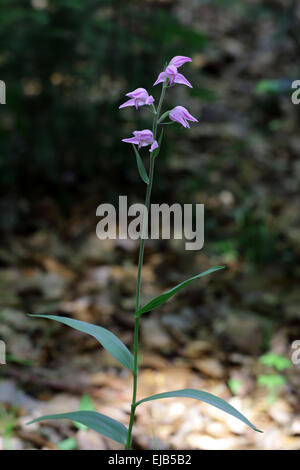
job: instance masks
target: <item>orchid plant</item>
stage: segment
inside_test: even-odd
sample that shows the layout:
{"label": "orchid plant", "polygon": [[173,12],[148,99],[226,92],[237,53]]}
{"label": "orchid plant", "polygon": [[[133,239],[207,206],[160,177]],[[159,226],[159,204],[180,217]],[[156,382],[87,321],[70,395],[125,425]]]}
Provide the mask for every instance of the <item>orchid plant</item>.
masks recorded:
{"label": "orchid plant", "polygon": [[[186,63],[191,62],[191,58],[183,56],[175,56],[158,76],[153,86],[161,84],[161,91],[158,105],[155,107],[155,99],[142,87],[126,94],[129,99],[121,105],[120,109],[127,107],[135,107],[137,111],[141,106],[149,106],[153,116],[151,129],[135,130],[132,137],[124,138],[123,142],[132,144],[137,161],[138,170],[142,180],[147,185],[145,205],[146,209],[144,214],[141,240],[140,242],[137,275],[136,302],[134,318],[134,334],[133,355],[119,338],[105,328],[67,317],[47,315],[34,315],[34,317],[42,317],[57,321],[92,336],[118,361],[125,367],[129,369],[133,376],[133,386],[128,429],[121,423],[109,417],[94,411],[78,411],[67,413],[43,416],[33,420],[29,424],[39,421],[54,419],[69,419],[86,426],[124,445],[127,450],[132,449],[132,433],[136,409],[144,403],[149,401],[171,397],[182,397],[193,398],[209,404],[237,418],[254,430],[260,432],[249,420],[236,409],[224,400],[207,392],[193,389],[188,389],[169,391],[140,399],[137,399],[138,386],[139,340],[139,327],[141,316],[159,307],[191,282],[195,280],[224,268],[224,266],[213,267],[184,281],[141,306],[140,299],[145,237],[148,221],[148,216],[154,173],[155,162],[161,149],[163,136],[163,130],[162,125],[177,122],[185,128],[190,128],[189,122],[199,122],[184,106],[176,106],[171,111],[162,112],[163,103],[166,90],[176,84],[181,84],[192,88],[191,83],[177,70]],[[148,174],[139,151],[144,147],[149,147],[150,158]]]}

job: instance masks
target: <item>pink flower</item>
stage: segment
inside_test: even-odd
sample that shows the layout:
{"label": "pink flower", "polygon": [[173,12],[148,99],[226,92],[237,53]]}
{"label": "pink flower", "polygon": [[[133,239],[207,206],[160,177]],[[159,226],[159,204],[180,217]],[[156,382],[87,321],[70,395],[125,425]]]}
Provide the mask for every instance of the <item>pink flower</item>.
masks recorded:
{"label": "pink flower", "polygon": [[191,88],[192,88],[192,86],[190,82],[181,74],[177,71],[177,67],[176,66],[171,64],[172,65],[168,65],[168,66],[164,72],[160,73],[155,83],[154,82],[154,86],[158,84],[159,83],[163,82],[167,79],[169,79],[170,86],[174,83],[181,84],[183,84]]}
{"label": "pink flower", "polygon": [[146,130],[138,131],[134,131],[133,133],[134,137],[123,139],[121,140],[124,142],[138,145],[139,149],[146,146],[151,145],[151,147],[149,151],[151,152],[158,147],[158,145],[157,141],[153,139],[153,134],[151,130],[145,129]]}
{"label": "pink flower", "polygon": [[150,95],[148,93],[144,88],[137,88],[137,89],[131,92],[126,94],[130,99],[121,105],[120,104],[119,109],[130,106],[135,106],[137,110],[139,106],[150,105],[154,102],[154,98]]}
{"label": "pink flower", "polygon": [[192,62],[192,59],[190,57],[182,56],[176,56],[172,58],[169,64],[169,65],[173,65],[178,68],[182,66],[184,63],[188,62]]}
{"label": "pink flower", "polygon": [[187,109],[181,106],[175,106],[177,107],[173,108],[169,114],[169,118],[173,121],[175,121],[179,123],[184,127],[186,128],[190,128],[188,121],[198,122],[198,120],[189,113]]}

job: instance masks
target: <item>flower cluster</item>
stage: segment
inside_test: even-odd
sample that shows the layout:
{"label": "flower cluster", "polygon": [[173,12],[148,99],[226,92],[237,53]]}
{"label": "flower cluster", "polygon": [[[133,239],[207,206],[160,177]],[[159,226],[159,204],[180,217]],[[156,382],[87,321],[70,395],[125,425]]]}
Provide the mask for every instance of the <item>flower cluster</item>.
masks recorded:
{"label": "flower cluster", "polygon": [[[157,124],[165,124],[160,121],[169,116],[171,121],[180,123],[183,127],[187,128],[191,127],[187,121],[198,122],[198,120],[190,114],[188,110],[182,106],[177,106],[170,111],[165,112],[162,116],[159,116],[162,103],[161,98],[157,110],[155,108],[153,96],[148,93],[146,89],[142,88],[137,88],[137,89],[125,95],[130,99],[120,105],[119,109],[132,106],[137,109],[142,106],[151,106],[154,114],[154,120],[153,131],[148,129],[133,132],[133,137],[122,139],[123,142],[134,144],[138,145],[138,149],[146,146],[150,146],[150,152],[153,152],[158,147],[158,143],[156,139]],[[163,89],[174,84],[183,84],[191,88],[193,87],[188,80],[182,74],[178,72],[178,68],[187,62],[192,62],[191,58],[184,56],[174,56],[167,66],[164,71],[159,74],[154,86],[160,83],[163,83]]]}
{"label": "flower cluster", "polygon": [[150,150],[151,153],[154,149],[158,147],[158,144],[156,140],[155,141],[153,137],[153,133],[151,130],[145,129],[146,130],[138,131],[134,131],[133,133],[134,137],[129,138],[121,140],[124,142],[133,144],[137,144],[139,149],[142,147],[146,146],[151,145]]}
{"label": "flower cluster", "polygon": [[154,98],[150,95],[148,93],[144,88],[137,88],[137,89],[131,92],[126,94],[130,99],[124,103],[119,107],[119,109],[130,106],[135,106],[137,110],[139,106],[150,105],[154,103]]}
{"label": "flower cluster", "polygon": [[158,78],[154,84],[154,86],[169,79],[170,86],[174,84],[174,83],[187,85],[188,87],[192,88],[192,86],[188,80],[180,73],[179,73],[177,69],[187,62],[191,62],[192,60],[191,58],[183,56],[175,56],[170,62],[165,71],[159,74]]}

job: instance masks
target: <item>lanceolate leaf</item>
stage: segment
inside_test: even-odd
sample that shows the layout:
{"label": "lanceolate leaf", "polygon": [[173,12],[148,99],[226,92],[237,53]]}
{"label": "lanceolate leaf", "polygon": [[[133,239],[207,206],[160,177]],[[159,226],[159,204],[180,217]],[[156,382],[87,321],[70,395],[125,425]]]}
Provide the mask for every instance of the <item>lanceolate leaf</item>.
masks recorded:
{"label": "lanceolate leaf", "polygon": [[141,157],[138,151],[135,146],[134,144],[133,147],[135,152],[137,163],[138,170],[141,177],[143,181],[147,184],[149,183],[149,179]]}
{"label": "lanceolate leaf", "polygon": [[75,329],[88,334],[98,340],[98,341],[113,357],[123,365],[132,371],[133,371],[134,367],[134,363],[133,356],[127,348],[119,338],[105,328],[81,321],[65,317],[49,315],[29,315],[35,317],[45,318],[57,321],[64,324],[69,326]]}
{"label": "lanceolate leaf", "polygon": [[164,303],[192,281],[224,268],[224,266],[217,266],[211,268],[204,272],[194,276],[185,281],[184,281],[168,291],[164,293],[153,299],[141,308],[136,312],[136,316],[139,316],[144,313],[151,311]]}
{"label": "lanceolate leaf", "polygon": [[193,398],[209,404],[231,415],[240,420],[249,426],[249,427],[258,432],[262,432],[253,425],[248,419],[232,406],[228,403],[222,399],[209,393],[204,391],[200,391],[193,389],[184,389],[175,391],[162,393],[151,396],[143,399],[139,401],[136,405],[149,401],[165,398],[174,397],[180,397]]}
{"label": "lanceolate leaf", "polygon": [[74,412],[60,414],[47,415],[37,418],[28,423],[29,424],[45,420],[50,420],[69,419],[87,427],[97,432],[122,444],[126,444],[128,430],[124,425],[117,421],[109,417],[99,413],[92,411],[78,411]]}

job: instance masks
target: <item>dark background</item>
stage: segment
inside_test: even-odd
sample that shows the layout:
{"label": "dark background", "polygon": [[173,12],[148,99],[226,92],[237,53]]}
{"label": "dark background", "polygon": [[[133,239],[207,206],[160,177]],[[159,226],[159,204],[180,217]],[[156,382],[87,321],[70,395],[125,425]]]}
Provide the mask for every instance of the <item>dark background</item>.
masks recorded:
{"label": "dark background", "polygon": [[[299,448],[299,370],[293,364],[283,372],[274,366],[261,370],[260,356],[270,352],[290,358],[292,341],[300,338],[299,323],[300,230],[299,221],[299,107],[291,102],[291,82],[300,78],[300,12],[296,1],[181,0],[141,1],[62,0],[2,1],[0,8],[0,79],[6,82],[8,103],[0,108],[0,226],[2,242],[0,253],[0,337],[8,343],[9,363],[1,369],[4,387],[20,387],[27,396],[50,402],[61,389],[77,396],[89,390],[90,383],[78,391],[69,388],[74,376],[61,383],[53,371],[65,371],[70,360],[79,377],[78,368],[90,377],[94,370],[89,359],[97,348],[80,337],[74,347],[73,333],[60,326],[53,327],[24,316],[28,311],[66,314],[112,328],[130,347],[138,249],[136,243],[102,243],[95,238],[96,208],[102,201],[117,204],[119,194],[127,194],[130,202],[143,202],[145,187],[138,174],[132,149],[120,141],[134,130],[149,127],[149,113],[128,108],[118,111],[126,92],[144,86],[157,100],[160,87],[151,88],[163,65],[175,55],[190,55],[194,61],[181,69],[195,88],[177,86],[168,91],[166,109],[181,103],[200,121],[189,130],[169,125],[156,167],[153,202],[205,203],[205,245],[200,252],[185,252],[183,244],[173,241],[150,242],[146,249],[143,291],[147,298],[210,266],[224,263],[228,269],[193,287],[145,320],[145,372],[183,368],[203,380],[203,387],[220,386],[221,395],[246,400],[245,411],[258,409],[258,427],[270,429],[271,437],[243,439],[231,428],[229,448]],[[203,440],[224,438],[198,429],[186,433],[185,447],[192,448],[222,447],[223,443]],[[21,428],[16,416],[9,431],[12,446],[44,446]],[[158,445],[179,448],[184,440],[173,431],[158,431]],[[98,367],[106,379],[119,377],[119,372],[99,359]],[[14,400],[1,397],[4,413],[22,414]],[[151,440],[136,442],[136,446],[152,447],[151,433],[140,417],[141,429]],[[59,436],[46,435],[46,442],[58,443],[66,434],[61,430]],[[277,375],[277,389],[259,376]],[[162,349],[148,339],[161,334]],[[236,379],[244,386],[237,392],[230,383]],[[124,423],[130,395],[124,395]],[[196,349],[187,353],[191,341]],[[90,394],[97,400],[95,389]]]}

